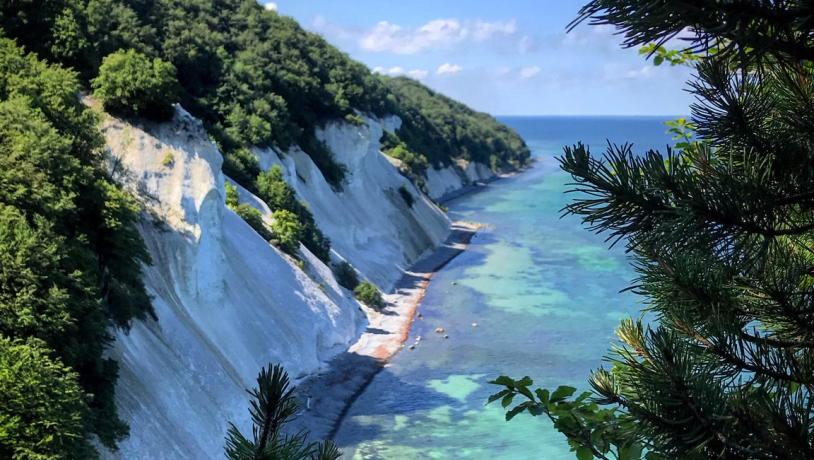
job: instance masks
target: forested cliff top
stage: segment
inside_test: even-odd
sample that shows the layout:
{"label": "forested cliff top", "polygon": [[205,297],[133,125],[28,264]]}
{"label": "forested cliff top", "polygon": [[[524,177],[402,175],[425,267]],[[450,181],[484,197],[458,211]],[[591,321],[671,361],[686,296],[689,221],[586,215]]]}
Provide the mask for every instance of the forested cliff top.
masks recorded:
{"label": "forested cliff top", "polygon": [[284,151],[296,143],[312,157],[328,180],[341,187],[344,171],[332,158],[332,153],[314,138],[314,128],[329,120],[344,118],[351,122],[361,122],[357,112],[375,116],[396,115],[405,121],[397,134],[411,154],[423,157],[436,166],[448,165],[458,158],[487,164],[497,171],[514,169],[527,163],[530,154],[521,137],[488,115],[480,113],[436,93],[415,80],[378,76],[331,45],[318,35],[305,31],[292,19],[267,10],[253,0],[48,0],[41,2],[14,2],[2,7],[0,19],[5,34],[46,59],[76,69],[87,83],[96,76],[105,57],[119,50],[134,50],[151,58],[158,58],[175,66],[179,86],[173,97],[203,122],[226,154],[225,172],[247,186],[257,176],[257,166],[244,149],[253,146],[273,146]]}

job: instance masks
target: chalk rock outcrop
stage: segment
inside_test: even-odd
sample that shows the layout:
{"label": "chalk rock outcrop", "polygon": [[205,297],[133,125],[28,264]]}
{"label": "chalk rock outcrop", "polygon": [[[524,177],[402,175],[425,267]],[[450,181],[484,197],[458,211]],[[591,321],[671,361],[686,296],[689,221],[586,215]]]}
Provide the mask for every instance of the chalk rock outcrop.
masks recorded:
{"label": "chalk rock outcrop", "polygon": [[468,162],[462,160],[454,164],[443,167],[444,168],[430,167],[426,172],[426,186],[428,194],[432,199],[441,200],[455,195],[455,193],[469,186],[479,183],[486,182],[495,178],[496,174],[484,164],[475,162]]}
{"label": "chalk rock outcrop", "polygon": [[269,363],[282,363],[294,378],[312,372],[355,340],[365,324],[364,315],[349,294],[337,285],[330,270],[305,251],[308,275],[289,258],[273,248],[225,206],[222,157],[197,120],[178,107],[173,122],[139,127],[110,117],[102,124],[116,176],[144,202],[150,216],[140,229],[153,260],[144,277],[159,321],[136,322],[128,333],[118,333],[111,354],[121,366],[116,399],[122,417],[130,424],[130,435],[110,457],[128,459],[222,458],[227,423],[231,421],[245,432],[250,432],[247,389],[253,386],[258,370]]}
{"label": "chalk rock outcrop", "polygon": [[[388,161],[380,151],[380,140],[384,130],[392,131],[398,127],[400,122],[395,116],[379,120],[365,117],[365,124],[358,126],[343,122],[330,123],[317,131],[317,136],[333,154],[336,161],[347,169],[346,179],[340,190],[333,189],[309,156],[297,147],[283,153],[270,149],[256,149],[255,153],[263,170],[280,164],[286,181],[296,190],[298,197],[308,204],[318,225],[331,240],[333,249],[370,280],[386,291],[390,289],[408,267],[427,251],[433,249],[443,242],[450,230],[450,220]],[[401,195],[406,192],[413,196],[412,205]]]}

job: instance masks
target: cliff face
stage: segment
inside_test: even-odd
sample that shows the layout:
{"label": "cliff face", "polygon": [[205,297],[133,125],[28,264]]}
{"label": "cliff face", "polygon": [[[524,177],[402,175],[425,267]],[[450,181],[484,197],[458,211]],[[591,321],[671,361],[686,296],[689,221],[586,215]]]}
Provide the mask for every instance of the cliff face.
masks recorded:
{"label": "cliff face", "polygon": [[195,120],[180,109],[172,123],[142,129],[111,118],[104,123],[104,132],[120,179],[145,202],[152,217],[141,229],[154,263],[146,271],[146,281],[159,321],[136,323],[128,333],[119,333],[111,353],[121,366],[116,398],[123,418],[131,424],[131,436],[121,444],[118,458],[218,458],[221,454],[227,422],[232,421],[243,429],[249,429],[246,389],[251,387],[260,368],[271,362],[281,362],[294,377],[316,370],[322,362],[348,347],[366,323],[357,303],[337,285],[329,271],[314,258],[306,256],[314,269],[307,274],[266,242],[224,205],[224,178],[220,170],[222,157]]}
{"label": "cliff face", "polygon": [[[281,166],[286,180],[296,191],[298,196],[308,204],[318,225],[331,240],[334,250],[353,265],[366,277],[387,292],[400,277],[403,269],[407,268],[425,252],[441,243],[449,232],[450,223],[446,215],[435,206],[380,153],[380,141],[384,129],[391,131],[398,127],[399,121],[395,116],[383,120],[365,119],[365,125],[359,126],[342,123],[331,123],[318,131],[317,136],[334,154],[335,160],[347,168],[347,177],[341,191],[333,190],[310,158],[298,148],[282,154],[271,149],[255,150],[262,169],[267,169],[276,164]],[[399,189],[403,189],[414,198],[412,206],[408,205]]]}
{"label": "cliff face", "polygon": [[437,200],[442,200],[454,195],[457,192],[466,187],[495,178],[496,174],[485,165],[477,162],[468,162],[462,161],[455,164],[442,168],[430,167],[426,172],[426,187],[429,196]]}
{"label": "cliff face", "polygon": [[[282,363],[295,379],[314,371],[338,352],[346,350],[366,326],[365,316],[352,295],[337,284],[330,269],[301,246],[303,269],[266,242],[226,206],[221,154],[211,142],[198,121],[178,107],[172,123],[136,126],[108,116],[103,127],[116,177],[145,203],[149,216],[140,228],[154,262],[146,269],[145,278],[159,321],[137,322],[128,333],[118,333],[111,354],[121,365],[116,400],[122,417],[129,422],[132,431],[117,453],[106,452],[106,457],[128,459],[221,458],[226,427],[230,421],[247,432],[250,428],[246,388],[252,387],[258,370],[269,363]],[[382,129],[397,127],[398,119],[368,120],[364,127],[335,122],[317,133],[349,172],[342,191],[333,190],[308,156],[298,149],[282,154],[269,150],[257,151],[264,169],[279,163],[287,180],[312,211],[319,226],[332,241],[335,259],[347,259],[365,276],[386,290],[401,276],[401,270],[441,242],[449,232],[449,220],[378,152]],[[270,209],[245,189],[239,189],[241,202],[253,204],[268,218]],[[402,187],[415,198],[411,207],[398,190]]]}

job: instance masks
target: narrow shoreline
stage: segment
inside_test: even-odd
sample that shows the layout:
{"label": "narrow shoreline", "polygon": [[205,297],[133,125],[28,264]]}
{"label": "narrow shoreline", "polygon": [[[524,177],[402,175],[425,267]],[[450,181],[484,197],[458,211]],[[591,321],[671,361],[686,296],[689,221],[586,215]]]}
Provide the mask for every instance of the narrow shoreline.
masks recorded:
{"label": "narrow shoreline", "polygon": [[[308,430],[312,439],[319,440],[334,439],[352,405],[394,356],[406,347],[411,328],[430,282],[434,275],[467,249],[472,239],[481,228],[481,223],[457,221],[452,223],[450,235],[437,249],[414,264],[395,285],[392,293],[384,296],[389,305],[381,313],[366,308],[369,322],[367,329],[348,350],[334,357],[323,371],[308,376],[297,385],[297,394],[304,409],[290,425],[293,432]],[[471,195],[487,189],[493,182],[515,176],[529,169],[530,165],[513,172],[500,174],[488,179],[471,184],[438,199],[438,203],[447,204],[465,196]]]}
{"label": "narrow shoreline", "polygon": [[480,228],[480,224],[460,221],[452,223],[451,231],[446,240],[435,251],[421,259],[406,272],[395,286],[393,293],[385,295],[388,305],[382,312],[367,310],[369,323],[367,329],[349,349],[333,358],[322,372],[307,377],[297,385],[297,393],[304,410],[291,425],[295,431],[308,430],[313,439],[333,439],[352,405],[371,383],[373,379],[399,351],[406,347],[411,328],[430,282],[433,276],[464,251]]}

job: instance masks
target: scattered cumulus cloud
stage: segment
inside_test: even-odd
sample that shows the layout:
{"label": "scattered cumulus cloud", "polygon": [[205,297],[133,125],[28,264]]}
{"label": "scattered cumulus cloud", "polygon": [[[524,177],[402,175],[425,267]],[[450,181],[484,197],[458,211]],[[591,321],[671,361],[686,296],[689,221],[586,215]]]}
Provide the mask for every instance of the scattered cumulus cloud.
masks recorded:
{"label": "scattered cumulus cloud", "polygon": [[648,79],[654,76],[654,65],[645,65],[638,69],[625,71],[624,77],[628,79],[632,79],[636,80],[641,79]]}
{"label": "scattered cumulus cloud", "polygon": [[269,3],[265,3],[264,8],[268,11],[278,11],[278,7],[277,3],[273,2],[267,2]]}
{"label": "scattered cumulus cloud", "polygon": [[610,82],[629,82],[650,80],[657,76],[661,76],[666,77],[673,74],[678,75],[682,73],[678,67],[673,68],[668,66],[656,67],[648,62],[643,65],[638,65],[634,67],[620,62],[609,62],[604,65],[602,74],[605,81]]}
{"label": "scattered cumulus cloud", "polygon": [[419,69],[415,69],[407,72],[407,75],[414,79],[421,80],[427,77],[429,73],[427,70]]}
{"label": "scattered cumulus cloud", "polygon": [[374,73],[376,73],[393,77],[406,75],[412,78],[420,80],[425,78],[429,75],[429,71],[422,69],[415,69],[407,70],[402,67],[398,66],[390,67],[388,68],[380,66],[377,66],[372,69]]}
{"label": "scattered cumulus cloud", "polygon": [[406,72],[403,68],[398,66],[387,68],[381,66],[377,66],[373,68],[373,72],[384,75],[393,76],[397,76],[402,75]]}
{"label": "scattered cumulus cloud", "polygon": [[460,65],[448,63],[444,63],[437,68],[436,75],[454,75],[460,73],[462,69]]}
{"label": "scattered cumulus cloud", "polygon": [[527,54],[535,52],[539,50],[539,46],[536,40],[532,37],[528,35],[524,35],[518,43],[518,49],[521,54]]}
{"label": "scattered cumulus cloud", "polygon": [[515,20],[488,22],[489,21],[475,20],[471,27],[472,33],[474,41],[479,42],[486,41],[497,35],[511,36],[517,33],[517,25]]}
{"label": "scattered cumulus cloud", "polygon": [[359,44],[363,50],[374,52],[387,52],[406,55],[416,54],[426,51],[440,49],[450,49],[465,43],[478,43],[485,42],[500,36],[504,37],[514,35],[518,32],[515,20],[493,22],[480,20],[470,21],[462,21],[453,19],[436,19],[416,28],[408,28],[386,21],[381,21],[361,37]]}
{"label": "scattered cumulus cloud", "polygon": [[623,38],[619,36],[615,26],[602,24],[593,26],[582,25],[562,35],[560,44],[565,47],[572,47],[596,49],[607,51],[618,51]]}
{"label": "scattered cumulus cloud", "polygon": [[316,32],[330,38],[331,41],[336,41],[341,43],[354,42],[361,32],[360,30],[341,26],[328,20],[325,16],[320,15],[316,15],[312,22],[311,29]]}
{"label": "scattered cumulus cloud", "polygon": [[520,70],[519,74],[520,78],[525,79],[530,79],[535,77],[539,75],[542,69],[538,66],[531,66],[529,67],[525,67]]}

